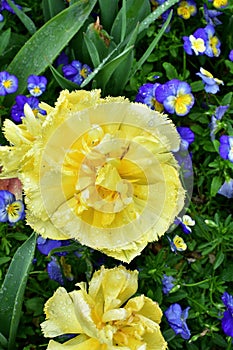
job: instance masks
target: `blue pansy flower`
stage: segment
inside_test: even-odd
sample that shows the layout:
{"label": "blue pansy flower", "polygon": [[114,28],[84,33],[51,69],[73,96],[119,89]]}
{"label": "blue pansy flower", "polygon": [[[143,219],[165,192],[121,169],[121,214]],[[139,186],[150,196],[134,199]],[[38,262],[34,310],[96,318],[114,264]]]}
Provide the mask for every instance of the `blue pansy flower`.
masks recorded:
{"label": "blue pansy flower", "polygon": [[184,49],[187,54],[191,55],[194,53],[197,55],[201,55],[205,54],[210,57],[217,57],[219,56],[221,51],[220,50],[221,43],[218,38],[214,35],[215,31],[214,26],[210,25],[208,25],[204,28],[200,28],[195,31],[192,35],[183,37],[184,43]]}
{"label": "blue pansy flower", "polygon": [[207,32],[208,39],[206,43],[206,49],[205,54],[210,57],[217,57],[219,56],[221,52],[220,49],[221,43],[219,39],[213,34],[215,34],[215,30],[214,26],[210,25],[207,25],[205,28],[206,34]]}
{"label": "blue pansy flower", "polygon": [[33,97],[29,97],[22,95],[17,95],[15,101],[16,99],[16,103],[12,106],[11,112],[11,116],[13,120],[17,123],[20,123],[25,115],[24,114],[24,107],[26,103],[30,106],[34,114],[36,115],[39,113],[43,115],[46,115],[46,111],[40,108],[39,105],[39,101],[36,97],[32,96]]}
{"label": "blue pansy flower", "polygon": [[229,179],[231,180],[226,180],[220,188],[217,193],[224,196],[228,198],[233,198],[233,179]]}
{"label": "blue pansy flower", "polygon": [[[48,254],[49,256],[50,251],[54,249],[59,248],[63,246],[67,246],[70,244],[70,240],[55,240],[47,238],[42,238],[44,237],[40,236],[37,239],[37,248],[40,252],[41,253],[47,256]],[[56,254],[60,255],[64,255],[67,253],[65,252],[56,253]]]}
{"label": "blue pansy flower", "polygon": [[180,334],[182,338],[187,340],[190,338],[191,334],[186,322],[187,317],[188,319],[188,314],[190,307],[188,307],[182,311],[182,310],[181,306],[177,303],[175,303],[170,306],[164,313],[169,324],[176,334]]}
{"label": "blue pansy flower", "polygon": [[196,3],[192,0],[188,0],[186,1],[180,1],[178,5],[177,12],[178,16],[182,17],[184,19],[188,19],[192,16],[196,15],[197,11]]}
{"label": "blue pansy flower", "polygon": [[3,96],[16,92],[18,88],[18,80],[16,76],[10,74],[6,71],[2,71],[1,73],[0,71],[0,95]]}
{"label": "blue pansy flower", "polygon": [[0,222],[8,222],[12,224],[13,224],[24,218],[25,216],[24,203],[20,200],[16,200],[16,199],[15,195],[8,191],[4,190],[0,190]]}
{"label": "blue pansy flower", "polygon": [[220,142],[219,150],[220,156],[224,159],[231,161],[233,164],[233,136],[223,135],[222,135],[219,140]]}
{"label": "blue pansy flower", "polygon": [[223,23],[216,17],[221,16],[222,12],[215,10],[209,10],[205,3],[204,5],[203,3],[204,13],[204,17],[207,23],[213,26],[219,25]]}
{"label": "blue pansy flower", "polygon": [[60,285],[64,285],[64,280],[61,267],[58,261],[57,262],[57,258],[52,256],[51,259],[51,260],[47,265],[47,269],[48,275],[50,279],[55,281],[59,283]]}
{"label": "blue pansy flower", "polygon": [[176,218],[174,223],[178,225],[182,228],[182,231],[186,234],[190,234],[192,231],[191,227],[195,225],[195,220],[194,220],[188,215],[183,215],[183,217],[178,217]]}
{"label": "blue pansy flower", "polygon": [[188,114],[194,103],[194,97],[191,92],[191,88],[189,84],[185,82],[181,81],[177,79],[172,79],[164,84],[160,84],[155,91],[155,96],[158,102],[164,105],[164,107],[168,113],[175,113],[179,116],[183,116]]}
{"label": "blue pansy flower", "polygon": [[47,81],[46,77],[42,76],[32,75],[30,75],[27,80],[27,87],[29,92],[32,96],[37,97],[41,95],[46,89]]}
{"label": "blue pansy flower", "polygon": [[65,52],[63,50],[57,58],[55,62],[55,66],[58,67],[60,65],[67,65],[69,63],[69,59]]}
{"label": "blue pansy flower", "polygon": [[204,88],[207,93],[209,93],[216,94],[219,90],[219,84],[224,85],[224,83],[223,81],[213,77],[213,76],[210,72],[206,70],[201,67],[200,70],[201,71],[195,74],[199,76],[202,78],[202,82],[204,83]]}
{"label": "blue pansy flower", "polygon": [[155,94],[155,92],[157,88],[160,84],[158,83],[153,84],[151,83],[146,83],[140,87],[137,95],[136,96],[135,101],[138,102],[145,104],[151,108],[152,109],[157,111],[162,112],[164,108],[163,109],[163,104],[159,103],[156,99]]}
{"label": "blue pansy flower", "polygon": [[210,135],[212,142],[215,138],[215,134],[217,133],[219,126],[219,122],[217,121],[220,121],[228,109],[229,107],[229,105],[222,105],[218,107],[217,107],[215,111],[214,115],[212,115],[210,125],[209,123],[210,131]]}
{"label": "blue pansy flower", "polygon": [[183,37],[184,45],[183,47],[185,51],[187,54],[192,55],[194,51],[195,55],[203,55],[206,49],[206,43],[208,39],[208,38],[207,34],[203,28],[198,28],[192,35]]}
{"label": "blue pansy flower", "polygon": [[181,150],[183,151],[188,150],[190,144],[194,142],[195,138],[195,135],[192,130],[188,127],[184,127],[180,126],[181,127],[177,127],[177,130],[181,138],[181,142],[180,149]]}
{"label": "blue pansy flower", "polygon": [[225,334],[231,337],[233,337],[233,296],[229,294],[226,292],[224,292],[222,296],[222,300],[227,309],[224,313],[223,317],[221,321],[222,328]]}
{"label": "blue pansy flower", "polygon": [[80,61],[76,60],[72,61],[71,64],[65,65],[62,68],[63,73],[65,78],[77,84],[77,85],[81,85],[82,83],[92,71],[90,67],[86,64],[82,64]]}
{"label": "blue pansy flower", "polygon": [[170,244],[171,251],[177,254],[177,251],[185,251],[187,249],[187,245],[184,241],[183,238],[177,235],[175,235],[172,240],[168,235],[167,237]]}
{"label": "blue pansy flower", "polygon": [[165,274],[164,273],[162,280],[162,290],[165,295],[168,295],[171,290],[175,285],[173,282],[175,281],[175,278],[172,276],[168,276]]}

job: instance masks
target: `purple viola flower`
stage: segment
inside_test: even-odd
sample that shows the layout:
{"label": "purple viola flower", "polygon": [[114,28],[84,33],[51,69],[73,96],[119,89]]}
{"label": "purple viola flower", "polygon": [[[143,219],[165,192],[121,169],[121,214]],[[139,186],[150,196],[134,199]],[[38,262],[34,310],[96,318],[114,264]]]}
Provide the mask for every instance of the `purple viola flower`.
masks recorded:
{"label": "purple viola flower", "polygon": [[194,51],[195,55],[203,55],[206,49],[206,43],[208,39],[208,38],[207,34],[203,28],[198,28],[193,34],[193,35],[183,37],[184,43],[184,49],[187,54],[192,55]]}
{"label": "purple viola flower", "polygon": [[213,76],[210,72],[206,70],[201,67],[200,70],[201,71],[195,74],[199,76],[202,78],[202,82],[204,83],[204,88],[207,93],[209,93],[216,94],[219,90],[219,84],[224,85],[224,83],[223,81],[213,77]]}
{"label": "purple viola flower", "polygon": [[163,275],[162,284],[162,290],[165,295],[168,295],[171,290],[175,285],[173,282],[175,281],[175,278],[172,276],[168,276],[165,274]]}
{"label": "purple viola flower", "polygon": [[151,108],[152,109],[161,112],[163,111],[163,104],[160,103],[156,100],[155,93],[156,88],[161,84],[157,83],[154,84],[150,83],[146,83],[140,87],[137,95],[136,96],[135,101],[138,102],[145,104]]}
{"label": "purple viola flower", "polygon": [[177,79],[173,79],[164,84],[160,84],[155,91],[155,96],[158,102],[164,105],[164,107],[168,113],[175,113],[179,116],[183,116],[188,114],[194,103],[194,97],[191,92],[191,88],[189,84],[185,82],[181,81]]}
{"label": "purple viola flower", "polygon": [[42,76],[32,75],[30,75],[27,80],[27,87],[29,92],[32,96],[37,97],[41,95],[46,89],[47,81],[46,77]]}
{"label": "purple viola flower", "polygon": [[0,96],[5,96],[5,95],[13,93],[17,91],[18,87],[18,80],[16,76],[12,75],[10,75],[7,71],[3,71],[1,72],[0,73]]}
{"label": "purple viola flower", "polygon": [[233,61],[233,50],[231,50],[229,54],[229,60],[232,61]]}
{"label": "purple viola flower", "polygon": [[192,16],[195,16],[197,12],[197,10],[196,3],[192,0],[189,0],[185,1],[180,1],[178,5],[177,12],[178,16],[182,17],[184,19],[188,19]]}
{"label": "purple viola flower", "polygon": [[47,269],[48,275],[50,279],[55,281],[59,283],[60,285],[64,285],[64,280],[61,267],[58,261],[57,262],[57,258],[52,256],[51,259],[51,260],[47,265]]}
{"label": "purple viola flower", "polygon": [[60,65],[68,65],[69,61],[69,59],[65,52],[63,50],[57,58],[55,62],[56,67],[58,67]]}
{"label": "purple viola flower", "polygon": [[188,307],[182,311],[182,310],[181,306],[177,303],[175,303],[170,306],[164,313],[169,324],[176,334],[180,334],[182,338],[187,340],[190,338],[191,334],[186,322],[187,317],[188,319],[188,314],[190,307]]}
{"label": "purple viola flower", "polygon": [[177,130],[181,138],[180,151],[183,151],[188,150],[189,145],[194,142],[195,136],[195,135],[192,130],[188,127],[184,127],[180,126],[181,127],[177,127]]}
{"label": "purple viola flower", "polygon": [[224,182],[222,186],[220,188],[217,193],[224,196],[228,198],[233,198],[233,179],[231,179],[229,180]]}
{"label": "purple viola flower", "polygon": [[202,55],[204,54],[210,57],[218,57],[220,54],[220,48],[221,44],[219,40],[215,35],[214,37],[215,31],[214,26],[210,25],[208,25],[204,28],[200,28],[196,30],[193,34],[193,35],[183,37],[184,43],[184,49],[187,54],[192,55],[194,51],[195,55]]}
{"label": "purple viola flower", "polygon": [[[59,248],[63,246],[67,246],[70,244],[70,240],[55,240],[47,238],[46,239],[41,236],[40,235],[37,239],[37,248],[40,252],[41,253],[47,256],[48,254],[49,256],[50,251],[54,249]],[[67,253],[65,252],[62,252],[58,253],[55,254],[59,255],[64,255]]]}
{"label": "purple viola flower", "polygon": [[183,215],[183,217],[177,217],[174,222],[175,224],[180,225],[180,226],[185,234],[190,234],[192,231],[191,227],[195,225],[195,220],[194,220],[188,215]]}
{"label": "purple viola flower", "polygon": [[34,114],[36,115],[39,113],[43,115],[46,115],[46,111],[40,108],[39,105],[39,101],[36,97],[32,96],[33,97],[28,97],[23,95],[19,95],[17,96],[16,97],[16,102],[12,107],[11,112],[11,116],[13,120],[17,123],[21,123],[24,116],[24,107],[26,103],[30,106]]}
{"label": "purple viola flower", "polygon": [[215,30],[214,26],[210,25],[207,25],[205,28],[206,34],[207,32],[208,39],[206,43],[206,47],[205,54],[210,57],[217,57],[219,56],[221,52],[220,49],[221,43],[219,39],[215,36],[214,37],[215,31]]}
{"label": "purple viola flower", "polygon": [[221,319],[222,328],[225,334],[231,337],[233,337],[233,296],[229,294],[226,292],[224,292],[221,299],[222,299],[223,302],[227,309],[224,313],[222,320]]}
{"label": "purple viola flower", "polygon": [[22,201],[20,200],[16,200],[15,195],[8,191],[4,190],[0,190],[0,222],[9,222],[10,224],[14,224],[20,220],[24,219],[25,215],[24,205]]}
{"label": "purple viola flower", "polygon": [[204,12],[204,17],[207,23],[213,26],[219,25],[223,23],[216,17],[221,16],[222,12],[214,10],[209,10],[206,5],[207,4],[203,4]]}
{"label": "purple viola flower", "polygon": [[210,135],[212,142],[215,138],[215,134],[217,133],[218,129],[218,121],[222,119],[222,118],[228,109],[229,107],[229,105],[224,105],[217,107],[214,115],[212,115],[211,119],[211,123],[209,124],[210,130]]}
{"label": "purple viola flower", "polygon": [[77,84],[77,85],[81,85],[82,83],[92,71],[90,67],[86,64],[82,64],[80,61],[74,60],[71,64],[65,65],[62,68],[63,73],[65,78]]}
{"label": "purple viola flower", "polygon": [[220,142],[219,150],[220,156],[224,159],[228,160],[233,163],[233,136],[223,135],[222,135],[219,140]]}

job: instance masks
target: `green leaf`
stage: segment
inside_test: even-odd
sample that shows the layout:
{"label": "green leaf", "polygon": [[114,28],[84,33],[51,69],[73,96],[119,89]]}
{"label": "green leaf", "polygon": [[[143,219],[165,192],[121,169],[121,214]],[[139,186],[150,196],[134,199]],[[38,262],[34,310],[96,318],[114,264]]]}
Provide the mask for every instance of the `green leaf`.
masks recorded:
{"label": "green leaf", "polygon": [[169,80],[173,79],[178,78],[178,74],[176,69],[171,63],[165,62],[163,64],[163,68],[164,68],[166,72],[166,76]]}
{"label": "green leaf", "polygon": [[[149,1],[147,2],[139,0],[127,0],[126,3],[126,13],[123,5],[121,9],[118,13],[113,24],[111,31],[111,35],[114,39],[115,42],[118,43],[122,42],[122,37],[124,33],[124,31],[130,35],[135,28],[138,22],[142,22],[145,18],[151,11],[150,5]],[[124,21],[125,21],[124,17],[126,14],[126,29],[124,29]],[[128,35],[126,39],[126,43],[128,40]]]}
{"label": "green leaf", "polygon": [[155,23],[153,22],[157,19],[166,11],[171,7],[180,1],[181,0],[167,0],[166,2],[161,5],[154,11],[147,16],[140,24],[139,29],[139,33],[148,28],[150,24]]}
{"label": "green leaf", "polygon": [[222,105],[226,105],[231,103],[233,94],[233,92],[230,92],[226,94],[223,98],[221,102]]}
{"label": "green leaf", "polygon": [[8,45],[10,38],[11,34],[11,30],[9,27],[7,30],[2,33],[1,32],[0,39],[0,44],[1,42],[0,51],[0,56],[3,55],[4,51]]}
{"label": "green leaf", "polygon": [[110,80],[113,73],[117,68],[128,56],[131,52],[133,48],[133,45],[125,50],[112,60],[106,64],[96,77],[97,87],[101,88],[103,92],[103,95],[105,92],[105,87],[109,80]]}
{"label": "green leaf", "polygon": [[65,9],[65,1],[61,0],[42,0],[42,5],[43,13],[45,21],[49,21],[48,20],[56,15],[60,12]]}
{"label": "green leaf", "polygon": [[7,2],[14,11],[17,16],[27,29],[28,31],[31,35],[35,33],[36,32],[36,28],[35,25],[31,19],[21,10],[10,0],[7,0]]}
{"label": "green leaf", "polygon": [[211,196],[215,196],[217,193],[222,184],[222,180],[220,176],[215,176],[212,180],[211,184],[210,193]]}
{"label": "green leaf", "polygon": [[[46,23],[28,40],[6,69],[12,74],[16,75],[19,81],[19,86],[17,94],[22,94],[26,88],[27,84],[27,77],[32,74],[38,75],[42,73],[53,61],[76,33],[80,29],[92,10],[97,0],[84,1],[80,0],[54,17]],[[14,100],[15,94],[7,95],[6,101],[10,102]]]}
{"label": "green leaf", "polygon": [[6,275],[4,281],[0,290],[0,316],[1,322],[0,327],[0,331],[7,340],[8,338],[8,350],[12,350],[15,349],[15,339],[17,334],[17,330],[20,318],[24,292],[33,257],[36,244],[36,235],[37,234],[33,233],[24,244],[19,247],[14,256],[12,260]]}
{"label": "green leaf", "polygon": [[120,0],[111,0],[111,6],[109,6],[109,0],[99,0],[100,11],[101,15],[101,23],[103,26],[103,28],[110,32],[113,22],[118,12],[118,1]]}
{"label": "green leaf", "polygon": [[191,90],[194,92],[198,92],[203,90],[204,89],[204,85],[202,81],[195,81],[197,82],[193,82],[189,85],[191,86]]}
{"label": "green leaf", "polygon": [[131,77],[134,76],[138,69],[139,70],[143,64],[147,59],[150,55],[158,43],[164,33],[170,22],[172,15],[172,10],[163,26],[158,33],[154,39],[151,43],[146,51],[140,59],[136,64],[132,72],[131,73]]}
{"label": "green leaf", "polygon": [[84,41],[86,45],[91,59],[94,66],[95,67],[96,67],[100,64],[100,60],[97,48],[96,47],[93,42],[85,32],[84,35]]}
{"label": "green leaf", "polygon": [[79,89],[79,85],[78,85],[62,76],[52,65],[49,65],[49,67],[55,79],[59,85],[62,89],[68,89],[69,91],[77,89]]}
{"label": "green leaf", "polygon": [[215,270],[221,265],[225,258],[225,254],[221,251],[219,251],[216,256],[216,258],[214,262],[213,269]]}
{"label": "green leaf", "polygon": [[7,340],[2,334],[1,332],[0,334],[0,346],[3,346],[1,347],[0,348],[1,349],[6,349],[8,345],[8,341]]}

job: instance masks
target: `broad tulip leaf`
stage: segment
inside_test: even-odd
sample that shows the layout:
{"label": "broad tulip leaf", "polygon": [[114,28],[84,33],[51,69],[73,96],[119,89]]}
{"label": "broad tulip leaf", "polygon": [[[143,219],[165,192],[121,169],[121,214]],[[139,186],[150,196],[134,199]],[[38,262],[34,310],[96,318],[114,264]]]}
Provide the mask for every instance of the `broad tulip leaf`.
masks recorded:
{"label": "broad tulip leaf", "polygon": [[3,283],[0,290],[0,332],[4,338],[8,339],[8,350],[12,350],[15,349],[15,339],[17,334],[17,330],[21,314],[21,311],[24,293],[31,265],[34,254],[36,243],[36,235],[34,232],[17,250],[11,262]]}
{"label": "broad tulip leaf", "polygon": [[[17,94],[21,94],[25,91],[27,84],[27,77],[32,74],[38,75],[45,71],[45,70],[53,61],[82,26],[92,10],[97,0],[88,0],[90,1],[80,0],[58,14],[42,26],[24,45],[7,68],[10,73],[16,75],[19,81],[19,86]],[[7,95],[7,101],[13,101],[15,94]]]}

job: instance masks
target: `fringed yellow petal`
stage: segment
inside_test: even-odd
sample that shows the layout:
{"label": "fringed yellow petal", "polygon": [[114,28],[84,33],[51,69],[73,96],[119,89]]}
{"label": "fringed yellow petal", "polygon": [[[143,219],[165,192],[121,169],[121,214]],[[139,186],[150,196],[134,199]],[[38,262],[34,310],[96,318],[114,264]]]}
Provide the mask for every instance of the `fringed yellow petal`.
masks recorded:
{"label": "fringed yellow petal", "polygon": [[77,333],[83,333],[82,328],[76,317],[75,313],[75,309],[73,301],[71,297],[72,293],[68,294],[63,287],[59,287],[56,291],[52,297],[46,302],[44,310],[46,315],[46,320],[41,325],[42,331],[45,337],[55,337],[59,335],[72,333],[76,334]]}

